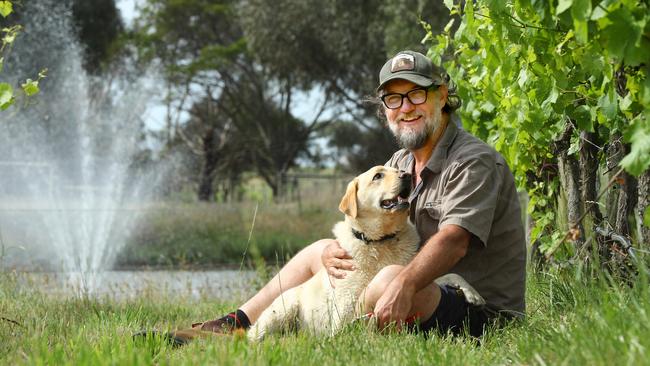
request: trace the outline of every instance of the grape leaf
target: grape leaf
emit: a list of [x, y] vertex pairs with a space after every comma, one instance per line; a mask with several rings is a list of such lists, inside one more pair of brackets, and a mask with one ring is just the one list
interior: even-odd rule
[[572, 6], [573, 0], [560, 0], [556, 9], [556, 15], [558, 15], [562, 13], [568, 9]]
[[13, 105], [14, 98], [13, 93], [13, 89], [10, 84], [6, 83], [0, 83], [0, 110], [4, 110], [8, 108], [12, 103]]
[[0, 15], [3, 15], [1, 16], [6, 17], [13, 12], [12, 5], [12, 3], [8, 1], [0, 1]]
[[631, 143], [631, 150], [629, 154], [622, 159], [621, 164], [627, 171], [636, 176], [637, 176], [650, 167], [650, 122], [643, 113], [635, 119], [628, 130], [625, 132], [624, 137], [626, 141]]

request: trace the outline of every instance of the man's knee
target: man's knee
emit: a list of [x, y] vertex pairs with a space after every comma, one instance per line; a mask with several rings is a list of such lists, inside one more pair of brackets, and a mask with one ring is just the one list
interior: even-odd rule
[[333, 241], [335, 241], [332, 239], [321, 239], [314, 242], [308, 246], [312, 252], [316, 253], [319, 257], [320, 256], [325, 248]]
[[371, 281], [371, 282], [383, 283], [386, 287], [405, 267], [401, 265], [390, 265], [381, 269], [375, 276]]
[[[404, 269], [404, 266], [398, 265], [390, 265], [381, 269], [373, 278], [370, 282], [367, 287], [368, 293], [376, 295], [381, 295], [390, 282]], [[377, 297], [372, 295], [371, 295], [371, 297]]]
[[373, 310], [377, 300], [381, 297], [389, 283], [404, 269], [404, 266], [398, 265], [391, 265], [381, 269], [373, 278], [367, 286], [359, 300], [362, 311], [367, 313]]
[[322, 267], [323, 269], [322, 258], [323, 252], [328, 245], [332, 243], [333, 239], [321, 239], [309, 245], [304, 249], [309, 259], [309, 263], [310, 269], [313, 275], [317, 273]]

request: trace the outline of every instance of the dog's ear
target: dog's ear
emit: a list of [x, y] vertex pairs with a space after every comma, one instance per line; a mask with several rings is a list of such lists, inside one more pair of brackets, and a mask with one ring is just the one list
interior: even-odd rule
[[349, 183], [347, 187], [346, 192], [341, 201], [339, 206], [339, 210], [343, 213], [352, 217], [353, 218], [357, 218], [357, 199], [358, 179], [356, 178]]

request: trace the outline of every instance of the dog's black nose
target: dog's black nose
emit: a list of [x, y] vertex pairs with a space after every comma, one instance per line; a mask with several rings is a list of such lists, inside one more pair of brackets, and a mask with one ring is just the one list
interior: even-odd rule
[[407, 198], [409, 195], [411, 191], [413, 182], [412, 181], [412, 175], [404, 171], [400, 171], [398, 176], [400, 180], [400, 191], [399, 196], [403, 198]]
[[410, 174], [405, 171], [400, 171], [398, 177], [402, 180], [410, 180], [411, 178], [411, 174]]

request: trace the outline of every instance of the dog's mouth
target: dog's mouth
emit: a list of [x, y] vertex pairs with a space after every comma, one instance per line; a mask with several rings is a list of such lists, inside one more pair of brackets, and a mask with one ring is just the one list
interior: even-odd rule
[[409, 207], [409, 203], [407, 199], [399, 196], [396, 196], [395, 198], [382, 200], [380, 203], [380, 207], [387, 210], [394, 210], [392, 209], [398, 210], [405, 209]]
[[399, 191], [395, 197], [389, 199], [385, 199], [380, 201], [380, 208], [388, 210], [401, 210], [409, 208], [409, 200], [405, 197], [409, 197], [412, 188], [411, 185], [411, 176], [407, 174], [404, 174], [400, 176], [399, 188], [398, 186]]

